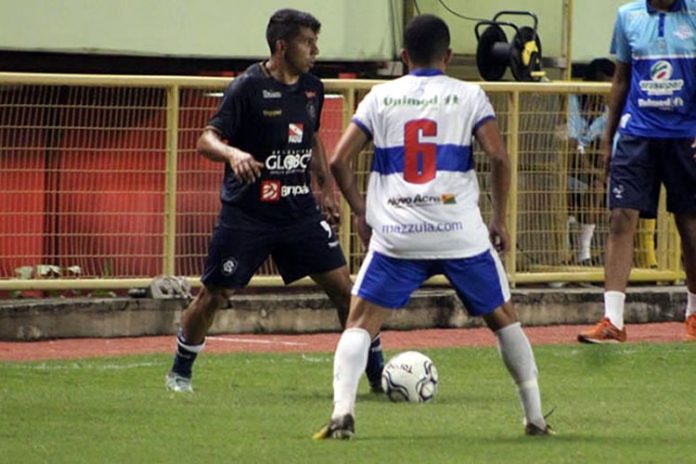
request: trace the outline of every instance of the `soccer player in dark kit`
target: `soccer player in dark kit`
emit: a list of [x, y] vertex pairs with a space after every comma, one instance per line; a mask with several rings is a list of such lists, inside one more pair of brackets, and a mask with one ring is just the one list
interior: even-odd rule
[[[309, 275], [326, 293], [337, 308], [341, 325], [345, 326], [352, 284], [344, 256], [332, 226], [338, 221], [338, 211], [328, 172], [323, 146], [318, 136], [324, 93], [322, 81], [308, 73], [313, 66], [318, 52], [317, 44], [320, 22], [310, 14], [290, 9], [274, 12], [269, 21], [265, 35], [272, 55], [268, 60], [252, 65], [227, 88], [222, 102], [198, 141], [197, 151], [209, 159], [226, 165], [221, 191], [221, 211], [210, 242], [207, 262], [202, 277], [203, 288], [182, 315], [174, 363], [166, 378], [166, 389], [178, 392], [192, 392], [192, 367], [198, 353], [203, 349], [207, 333], [217, 310], [228, 305], [228, 297], [236, 289], [245, 287], [259, 267], [271, 256], [287, 284]], [[379, 337], [375, 337], [370, 348], [367, 376], [373, 391], [380, 390], [383, 359]], [[320, 210], [311, 187], [310, 170], [320, 190], [319, 197]]]

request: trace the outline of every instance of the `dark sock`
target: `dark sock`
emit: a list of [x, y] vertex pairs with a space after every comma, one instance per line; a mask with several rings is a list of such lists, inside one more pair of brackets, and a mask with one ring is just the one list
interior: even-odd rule
[[384, 360], [380, 337], [379, 333], [371, 342], [368, 355], [367, 366], [365, 371], [371, 385], [375, 383], [381, 384], [381, 377], [384, 366]]
[[184, 377], [191, 378], [192, 376], [192, 367], [198, 353], [202, 347], [202, 344], [195, 347], [198, 348], [194, 351], [188, 348], [192, 348], [186, 341], [180, 328], [177, 337], [177, 348], [174, 359], [173, 365], [171, 370], [177, 374]]

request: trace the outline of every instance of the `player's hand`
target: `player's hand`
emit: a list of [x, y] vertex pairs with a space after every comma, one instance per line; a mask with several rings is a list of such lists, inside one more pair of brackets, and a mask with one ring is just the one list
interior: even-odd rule
[[693, 142], [692, 140], [691, 148], [694, 149], [695, 149], [692, 155], [694, 162], [696, 162], [696, 138], [694, 138]]
[[264, 164], [256, 160], [251, 154], [235, 148], [230, 147], [229, 164], [236, 178], [243, 183], [253, 183], [260, 177]]
[[333, 228], [340, 224], [340, 204], [336, 201], [334, 193], [331, 191], [322, 191], [318, 196], [318, 200], [321, 211], [325, 219]]
[[357, 232], [360, 239], [366, 251], [369, 247], [369, 243], [371, 238], [372, 231], [371, 227], [367, 224], [366, 219], [364, 215], [358, 215], [356, 218], [357, 228]]
[[503, 223], [493, 221], [489, 226], [489, 236], [490, 240], [494, 247], [497, 252], [502, 253], [509, 251], [509, 236], [505, 226]]

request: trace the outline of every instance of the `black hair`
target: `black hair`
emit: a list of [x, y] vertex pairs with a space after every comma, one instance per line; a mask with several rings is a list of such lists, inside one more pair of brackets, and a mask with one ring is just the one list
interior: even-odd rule
[[598, 58], [592, 60], [587, 66], [584, 73], [583, 80], [588, 81], [601, 81], [603, 77], [613, 77], [615, 70], [615, 65], [612, 60], [605, 58]]
[[418, 65], [427, 65], [432, 64], [446, 55], [450, 45], [450, 33], [447, 25], [441, 18], [429, 14], [425, 14], [414, 17], [407, 25], [404, 32], [404, 46], [408, 53], [412, 62]]
[[275, 44], [277, 40], [292, 40], [300, 31], [300, 27], [309, 27], [314, 33], [318, 33], [322, 25], [315, 17], [308, 13], [293, 9], [282, 9], [277, 11], [270, 17], [266, 32], [266, 38], [272, 55], [275, 51]]

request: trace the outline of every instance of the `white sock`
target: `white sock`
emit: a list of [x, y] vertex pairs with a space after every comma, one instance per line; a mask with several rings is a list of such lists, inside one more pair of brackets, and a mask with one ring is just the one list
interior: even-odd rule
[[624, 313], [625, 293], [617, 291], [606, 291], [604, 293], [605, 315], [611, 322], [614, 326], [620, 330], [624, 329]]
[[350, 328], [343, 332], [337, 346], [334, 359], [334, 374], [333, 379], [334, 401], [334, 409], [331, 418], [337, 418], [349, 414], [354, 416], [355, 402], [359, 380], [366, 367], [371, 338], [366, 330], [359, 328]]
[[579, 261], [587, 260], [591, 258], [591, 244], [593, 236], [594, 231], [596, 226], [595, 224], [581, 224], [580, 227], [577, 238], [579, 243], [579, 249], [577, 259]]
[[696, 313], [696, 294], [687, 291], [687, 299], [686, 316], [687, 318], [691, 315]]
[[525, 423], [532, 423], [544, 429], [546, 425], [541, 408], [540, 392], [537, 380], [538, 371], [531, 346], [519, 322], [509, 325], [495, 332], [498, 343], [498, 350], [502, 359], [518, 388], [518, 394], [525, 417]]

